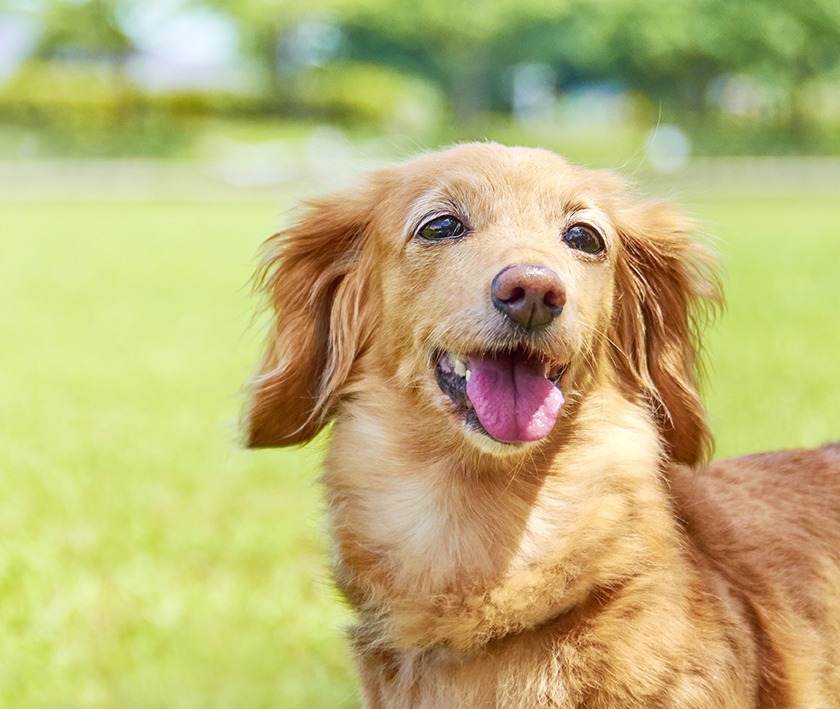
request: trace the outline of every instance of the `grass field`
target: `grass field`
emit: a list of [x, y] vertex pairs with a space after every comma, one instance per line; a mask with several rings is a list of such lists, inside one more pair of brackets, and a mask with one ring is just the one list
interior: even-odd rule
[[[236, 446], [237, 393], [256, 357], [258, 336], [248, 330], [251, 303], [245, 286], [259, 241], [275, 227], [282, 202], [0, 202], [0, 488], [0, 707], [356, 707], [353, 673], [340, 628], [350, 618], [328, 583], [316, 472], [320, 450], [248, 452]], [[695, 209], [717, 239], [727, 270], [728, 310], [709, 339], [710, 379], [707, 394], [720, 454], [817, 443], [840, 437], [840, 204], [813, 200], [728, 200], [709, 200]]]

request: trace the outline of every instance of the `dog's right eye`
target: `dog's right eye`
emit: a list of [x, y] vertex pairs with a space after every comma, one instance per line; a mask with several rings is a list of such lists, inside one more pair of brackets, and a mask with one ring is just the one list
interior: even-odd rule
[[447, 215], [433, 219], [421, 226], [417, 233], [420, 238], [433, 241], [448, 239], [458, 238], [462, 236], [466, 233], [466, 228], [463, 223], [454, 217]]
[[602, 237], [594, 230], [584, 225], [574, 225], [563, 234], [563, 240], [572, 248], [592, 256], [596, 256], [604, 252], [605, 246]]

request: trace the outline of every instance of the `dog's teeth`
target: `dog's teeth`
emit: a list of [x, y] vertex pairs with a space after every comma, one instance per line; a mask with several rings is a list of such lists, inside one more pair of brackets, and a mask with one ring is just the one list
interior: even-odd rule
[[465, 372], [464, 377], [466, 380], [467, 381], [469, 381], [470, 378], [472, 373], [471, 370], [467, 369]]
[[467, 371], [465, 362], [459, 358], [451, 355], [450, 356], [453, 362], [453, 369], [456, 375], [460, 377], [464, 377]]

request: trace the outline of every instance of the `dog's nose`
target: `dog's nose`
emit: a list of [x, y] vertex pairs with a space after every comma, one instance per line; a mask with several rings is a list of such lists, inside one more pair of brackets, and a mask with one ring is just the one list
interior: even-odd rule
[[506, 267], [495, 276], [491, 285], [491, 299], [495, 307], [515, 323], [527, 331], [536, 331], [549, 325], [562, 311], [566, 301], [565, 289], [558, 275], [550, 269], [542, 266], [523, 264], [515, 264]]

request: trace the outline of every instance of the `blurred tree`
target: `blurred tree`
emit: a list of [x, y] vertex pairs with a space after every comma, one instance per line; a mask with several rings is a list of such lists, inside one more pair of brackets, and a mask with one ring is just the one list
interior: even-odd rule
[[246, 41], [255, 51], [266, 68], [277, 78], [282, 40], [290, 36], [295, 27], [303, 23], [331, 23], [345, 30], [344, 56], [384, 64], [427, 75], [440, 85], [451, 99], [456, 117], [470, 117], [488, 108], [502, 59], [509, 64], [513, 38], [510, 28], [536, 23], [555, 22], [569, 14], [564, 6], [536, 0], [500, 0], [492, 3], [470, 0], [454, 3], [444, 3], [439, 0], [419, 0], [409, 3], [398, 0], [323, 0], [319, 2], [264, 0], [208, 0], [214, 5], [225, 8], [241, 23]]
[[809, 80], [837, 69], [840, 62], [840, 4], [834, 0], [816, 0], [806, 3], [791, 3], [786, 0], [672, 0], [667, 5], [651, 0], [602, 0], [592, 3], [591, 23], [609, 39], [600, 47], [607, 58], [605, 69], [653, 95], [670, 97], [693, 108], [703, 109], [709, 82], [722, 74], [742, 73], [755, 75], [782, 85], [787, 93], [793, 122], [802, 121], [807, 111], [801, 96]]
[[[840, 1], [810, 0], [806, 3], [775, 0], [575, 0], [552, 4], [541, 0], [459, 0], [257, 0], [180, 0], [180, 6], [216, 7], [236, 21], [241, 46], [266, 75], [266, 98], [258, 107], [288, 116], [302, 111], [324, 116], [330, 101], [312, 101], [313, 91], [324, 93], [340, 83], [346, 106], [353, 91], [372, 91], [361, 78], [367, 65], [380, 80], [376, 86], [396, 87], [400, 77], [415, 75], [435, 84], [450, 102], [449, 108], [457, 121], [467, 121], [489, 110], [510, 110], [517, 67], [532, 65], [542, 73], [542, 89], [563, 91], [587, 82], [609, 82], [641, 92], [653, 100], [704, 119], [725, 104], [715, 98], [715, 90], [729, 77], [748, 79], [730, 87], [764, 86], [776, 105], [770, 118], [801, 146], [807, 142], [815, 112], [810, 102], [815, 84], [840, 77]], [[115, 19], [116, 10], [137, 6], [142, 0], [46, 0], [37, 57], [82, 58], [110, 62], [118, 71], [133, 47]], [[348, 81], [337, 81], [346, 69]]]
[[116, 0], [88, 0], [84, 2], [71, 2], [61, 1], [49, 3], [43, 19], [44, 23], [36, 49], [36, 57], [76, 56], [121, 62], [131, 50], [131, 41], [120, 28], [115, 18]]
[[440, 85], [450, 98], [456, 117], [467, 118], [491, 106], [505, 67], [534, 60], [551, 64], [562, 81], [616, 80], [656, 98], [705, 112], [709, 83], [722, 74], [761, 73], [781, 82], [789, 96], [792, 124], [802, 123], [806, 112], [803, 87], [812, 78], [837, 66], [840, 43], [840, 4], [835, 0], [813, 0], [808, 3], [790, 3], [785, 0], [680, 0], [576, 0], [566, 3], [546, 3], [542, 0], [501, 0], [491, 3], [469, 0], [449, 4], [440, 0], [275, 0], [206, 0], [229, 11], [241, 25], [244, 41], [278, 84], [295, 81], [294, 61], [284, 61], [283, 47], [299, 25], [309, 23], [333, 24], [343, 30], [342, 56], [423, 74]]
[[408, 3], [383, 0], [391, 6], [388, 12], [378, 11], [371, 1], [351, 19], [354, 24], [409, 50], [420, 59], [419, 66], [427, 67], [444, 88], [451, 101], [456, 119], [468, 119], [490, 108], [494, 86], [503, 68], [521, 61], [527, 50], [518, 41], [517, 32], [511, 32], [512, 28], [522, 29], [539, 24], [557, 24], [569, 16], [569, 6], [559, 3], [547, 3], [542, 0], [499, 0], [490, 4], [479, 0], [465, 0], [455, 3], [444, 3], [437, 0], [418, 0]]
[[277, 110], [294, 111], [294, 85], [297, 79], [294, 63], [284, 61], [283, 42], [301, 23], [318, 20], [326, 22], [340, 21], [348, 10], [357, 6], [360, 0], [316, 0], [308, 2], [304, 0], [188, 0], [189, 4], [214, 7], [225, 11], [237, 22], [243, 47], [258, 63], [265, 75], [272, 94], [270, 104]]
[[[34, 113], [46, 124], [55, 123], [67, 125], [85, 126], [78, 132], [91, 131], [94, 124], [106, 127], [117, 145], [129, 138], [127, 127], [137, 115], [141, 107], [137, 92], [126, 71], [126, 63], [133, 49], [131, 40], [117, 24], [115, 13], [118, 0], [84, 0], [80, 2], [54, 0], [47, 4], [43, 17], [43, 24], [33, 57], [43, 64], [35, 67], [35, 84], [50, 87], [57, 77], [65, 90], [78, 83], [89, 88], [76, 98], [84, 98], [83, 108], [75, 112], [65, 104], [59, 112], [49, 101]], [[53, 94], [62, 93], [51, 89]]]
[[760, 50], [750, 58], [749, 69], [762, 76], [780, 83], [785, 93], [787, 127], [795, 146], [802, 149], [807, 141], [810, 128], [809, 90], [818, 77], [830, 75], [840, 69], [840, 4], [835, 0], [810, 0], [806, 3], [789, 3], [782, 0], [751, 0], [750, 5], [759, 22], [748, 28], [754, 34], [761, 34], [752, 41], [761, 43]]

